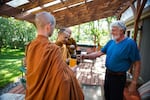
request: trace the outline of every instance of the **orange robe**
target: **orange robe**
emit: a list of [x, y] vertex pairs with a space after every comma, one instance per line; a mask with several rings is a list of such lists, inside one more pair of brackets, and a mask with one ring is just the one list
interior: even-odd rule
[[27, 64], [27, 73], [26, 78], [27, 76], [27, 81], [26, 86], [27, 84], [25, 100], [26, 99], [27, 100], [84, 100], [83, 92], [82, 91], [75, 76], [73, 72], [66, 64], [61, 57], [61, 53], [59, 47], [54, 44], [50, 43], [47, 37], [41, 36], [39, 35], [36, 39], [32, 41], [28, 47], [26, 58]]
[[55, 44], [58, 45], [61, 49], [62, 57], [65, 62], [66, 60], [67, 59], [71, 57], [69, 52], [68, 49], [65, 44], [63, 44], [58, 41], [57, 40]]
[[[69, 38], [67, 43], [67, 47], [69, 52], [71, 55], [74, 54], [74, 49], [75, 51], [77, 47], [76, 42], [73, 38]], [[70, 45], [74, 45], [75, 47], [75, 49], [70, 48]]]

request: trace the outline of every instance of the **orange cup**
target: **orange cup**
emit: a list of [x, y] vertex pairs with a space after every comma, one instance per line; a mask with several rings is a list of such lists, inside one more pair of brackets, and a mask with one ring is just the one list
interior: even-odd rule
[[70, 57], [69, 66], [71, 67], [75, 67], [73, 66], [77, 65], [77, 59], [71, 58]]

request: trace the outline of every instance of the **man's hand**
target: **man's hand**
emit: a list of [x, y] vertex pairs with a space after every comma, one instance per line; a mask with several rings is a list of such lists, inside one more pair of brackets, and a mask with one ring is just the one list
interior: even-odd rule
[[129, 88], [129, 93], [132, 94], [136, 92], [136, 89], [138, 78], [140, 74], [140, 64], [141, 66], [140, 61], [135, 61], [133, 64], [134, 70], [133, 75], [133, 79], [131, 83], [131, 85], [130, 83], [128, 90]]
[[136, 92], [137, 87], [135, 86], [137, 86], [137, 82], [136, 81], [132, 81], [129, 86], [128, 88], [129, 94], [135, 94]]
[[80, 59], [83, 60], [86, 58], [88, 58], [88, 55], [86, 54], [81, 54]]

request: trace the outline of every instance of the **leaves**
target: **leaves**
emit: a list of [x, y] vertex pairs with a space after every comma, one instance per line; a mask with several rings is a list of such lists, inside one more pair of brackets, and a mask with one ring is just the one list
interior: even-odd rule
[[25, 21], [20, 21], [13, 18], [6, 18], [0, 17], [0, 48], [4, 47], [9, 48], [24, 48], [24, 44], [27, 42], [31, 41], [35, 36], [36, 32], [34, 25]]
[[105, 44], [110, 38], [110, 34], [109, 36], [110, 30], [110, 23], [112, 23], [112, 21], [116, 20], [116, 17], [112, 16], [113, 17], [110, 17], [94, 21], [90, 22], [75, 26], [72, 27], [72, 34], [73, 32], [72, 37], [74, 37], [75, 38], [77, 42], [82, 43], [86, 43], [91, 44], [95, 43], [96, 44], [100, 43], [101, 44]]

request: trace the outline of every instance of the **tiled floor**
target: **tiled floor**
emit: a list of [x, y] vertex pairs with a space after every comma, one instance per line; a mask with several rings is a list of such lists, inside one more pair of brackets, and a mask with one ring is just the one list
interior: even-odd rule
[[83, 64], [82, 62], [77, 69], [76, 74], [77, 78], [82, 85], [83, 93], [84, 91], [85, 100], [104, 100], [104, 96], [103, 87], [105, 72], [105, 56], [103, 56], [101, 57], [96, 59], [94, 62], [89, 60], [85, 60]]
[[100, 86], [96, 86], [86, 85], [82, 85], [83, 93], [84, 91], [85, 100], [104, 100], [104, 97], [103, 94], [104, 96], [103, 92], [103, 88]]
[[[81, 84], [92, 85], [103, 85], [104, 77], [105, 73], [105, 69], [104, 66], [100, 66], [102, 65], [101, 61], [100, 63], [96, 61], [96, 62], [94, 65], [93, 63], [88, 61], [89, 62], [80, 63], [78, 69], [77, 67], [76, 76], [78, 80], [79, 80]], [[100, 59], [95, 59], [98, 60]], [[98, 63], [100, 64], [97, 64]]]

